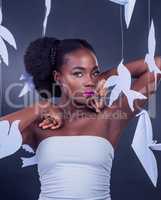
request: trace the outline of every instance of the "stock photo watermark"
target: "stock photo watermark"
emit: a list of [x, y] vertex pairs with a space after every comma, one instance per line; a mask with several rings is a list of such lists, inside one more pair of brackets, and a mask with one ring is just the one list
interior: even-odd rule
[[[92, 109], [91, 103], [90, 103], [92, 98], [98, 99], [97, 98], [99, 97], [94, 95], [94, 96], [90, 98], [86, 98], [80, 94], [82, 94], [82, 89], [84, 88], [79, 88], [79, 89], [72, 92], [70, 88], [66, 85], [63, 85], [63, 89], [66, 94], [68, 94], [68, 100], [59, 106], [62, 108], [64, 108], [70, 104], [76, 109], [78, 109], [78, 111], [74, 114], [75, 116], [72, 115], [72, 113], [64, 113], [65, 118], [68, 114], [72, 120], [73, 117], [77, 117], [81, 118], [86, 117], [97, 118], [98, 116], [96, 113], [90, 116], [86, 116], [82, 111], [82, 114], [79, 110], [83, 109], [87, 106]], [[38, 104], [42, 99], [35, 89], [34, 89], [27, 94], [21, 97], [21, 102], [19, 101], [13, 100], [11, 97], [12, 92], [16, 89], [17, 90], [22, 89], [22, 88], [24, 84], [20, 83], [11, 83], [5, 90], [4, 98], [3, 98], [5, 102], [8, 106], [12, 108], [17, 109], [25, 108], [36, 103]], [[126, 106], [125, 104], [125, 100], [126, 96], [122, 94], [121, 94], [117, 100], [116, 99], [117, 104], [114, 102], [112, 106], [113, 109], [118, 108], [113, 114], [109, 114], [109, 115], [106, 113], [100, 117], [104, 116], [104, 119], [108, 118], [113, 119], [126, 119], [127, 116], [125, 112], [121, 111], [124, 106]], [[157, 106], [156, 98], [157, 100], [156, 95], [158, 93], [153, 93], [149, 99], [148, 97], [147, 104], [147, 110], [149, 113], [150, 117], [155, 118], [156, 116], [156, 104]], [[53, 98], [50, 92], [46, 90], [42, 90], [38, 92], [42, 94], [44, 94], [48, 97], [47, 102], [51, 103], [51, 102], [55, 103], [54, 97], [55, 88], [59, 86], [57, 83], [53, 83], [52, 86], [52, 90]], [[110, 98], [110, 93], [112, 89], [113, 88], [108, 88], [108, 93], [106, 96], [102, 97], [104, 107], [108, 107], [108, 103]], [[134, 103], [135, 109], [136, 109], [141, 112], [142, 108], [139, 102], [143, 100], [135, 100]], [[147, 91], [148, 87], [148, 91], [152, 90], [153, 85], [149, 85], [143, 88], [139, 92], [143, 94]], [[85, 100], [85, 103], [79, 104], [75, 102], [80, 102]], [[41, 104], [38, 105], [42, 107], [47, 105]], [[126, 104], [128, 103], [127, 101]]]

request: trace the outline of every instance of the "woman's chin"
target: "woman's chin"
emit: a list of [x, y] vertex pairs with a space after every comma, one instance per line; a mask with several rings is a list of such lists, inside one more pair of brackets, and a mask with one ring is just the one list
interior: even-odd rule
[[84, 98], [82, 99], [76, 100], [78, 99], [73, 100], [74, 105], [75, 105], [78, 106], [76, 105], [80, 106], [78, 105], [83, 106], [85, 106], [87, 102], [87, 100], [88, 99]]
[[74, 102], [73, 102], [75, 107], [78, 108], [88, 108], [92, 110], [94, 109], [91, 105], [89, 100], [90, 99], [86, 97], [80, 100], [74, 100]]

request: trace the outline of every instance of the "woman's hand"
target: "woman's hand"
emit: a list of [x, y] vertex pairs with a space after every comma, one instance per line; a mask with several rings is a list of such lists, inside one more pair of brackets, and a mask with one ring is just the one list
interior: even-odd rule
[[49, 104], [51, 105], [47, 105], [49, 106], [43, 110], [42, 109], [41, 116], [41, 120], [43, 120], [39, 123], [39, 127], [43, 129], [53, 129], [51, 130], [59, 128], [63, 125], [63, 118], [62, 113], [63, 113], [61, 109], [56, 106], [57, 105]]
[[89, 97], [88, 102], [89, 107], [90, 107], [94, 108], [97, 113], [101, 112], [101, 110], [105, 107], [106, 97], [106, 96], [108, 92], [107, 88], [103, 87], [106, 81], [106, 79], [101, 79], [98, 83], [95, 91], [95, 95], [91, 97]]

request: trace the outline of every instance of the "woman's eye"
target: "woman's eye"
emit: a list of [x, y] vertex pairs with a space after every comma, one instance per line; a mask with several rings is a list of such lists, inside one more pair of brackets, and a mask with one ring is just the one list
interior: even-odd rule
[[82, 75], [82, 72], [76, 72], [73, 74], [79, 77], [82, 77], [83, 73]]
[[101, 71], [98, 71], [94, 72], [94, 75], [97, 76], [100, 72]]

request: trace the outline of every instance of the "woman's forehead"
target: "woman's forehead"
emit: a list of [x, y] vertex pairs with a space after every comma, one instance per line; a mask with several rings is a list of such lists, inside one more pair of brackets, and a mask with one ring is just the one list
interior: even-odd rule
[[87, 67], [90, 66], [97, 66], [98, 64], [98, 63], [97, 59], [95, 55], [92, 51], [84, 49], [81, 49], [65, 55], [65, 63], [63, 64], [68, 65], [72, 66], [70, 67], [81, 66]]

